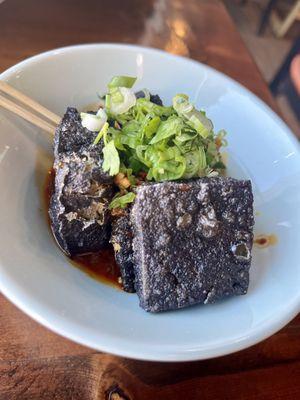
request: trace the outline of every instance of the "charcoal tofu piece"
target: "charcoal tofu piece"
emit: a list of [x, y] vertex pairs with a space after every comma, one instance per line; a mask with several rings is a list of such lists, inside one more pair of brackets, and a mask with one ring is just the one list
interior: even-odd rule
[[[150, 100], [151, 102], [160, 106], [164, 105], [159, 95], [157, 94], [154, 95], [150, 93]], [[145, 95], [144, 91], [139, 91], [135, 93], [137, 99], [138, 98], [145, 98]]]
[[134, 278], [133, 253], [132, 246], [132, 242], [133, 236], [129, 210], [124, 210], [122, 215], [115, 218], [112, 222], [112, 235], [110, 241], [114, 247], [115, 257], [117, 263], [120, 269], [123, 289], [128, 292], [135, 293]]
[[69, 107], [60, 124], [56, 129], [54, 141], [54, 152], [55, 188], [51, 199], [49, 212], [53, 234], [63, 251], [69, 256], [97, 251], [107, 244], [110, 234], [110, 215], [108, 206], [114, 194], [112, 180], [102, 169], [102, 145], [92, 146], [96, 133], [89, 131], [82, 126], [80, 116], [77, 110]]
[[199, 303], [212, 303], [228, 296], [245, 294], [248, 288], [253, 238], [253, 195], [250, 181], [218, 177], [214, 178], [203, 178], [181, 182], [166, 182], [138, 187], [136, 199], [131, 214], [134, 235], [133, 244], [135, 271], [135, 285], [140, 301], [140, 306], [147, 311], [154, 312], [177, 309]]

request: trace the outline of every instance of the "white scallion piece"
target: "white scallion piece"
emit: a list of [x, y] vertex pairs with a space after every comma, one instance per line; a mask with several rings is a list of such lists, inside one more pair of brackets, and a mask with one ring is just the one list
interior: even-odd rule
[[111, 101], [110, 108], [111, 113], [117, 115], [122, 114], [128, 111], [131, 107], [135, 106], [136, 102], [136, 97], [133, 91], [132, 90], [125, 87], [119, 87], [118, 89], [123, 99], [120, 103], [120, 101], [114, 101], [114, 96], [111, 97]]
[[97, 113], [96, 115], [87, 113], [83, 113], [83, 112], [80, 114], [82, 122], [82, 126], [86, 128], [91, 131], [95, 132], [100, 131], [107, 120], [107, 116], [105, 112], [102, 108], [100, 108]]

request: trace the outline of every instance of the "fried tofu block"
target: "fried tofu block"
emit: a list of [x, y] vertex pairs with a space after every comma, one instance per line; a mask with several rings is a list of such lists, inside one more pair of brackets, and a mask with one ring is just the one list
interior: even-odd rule
[[123, 211], [123, 215], [115, 218], [112, 222], [112, 235], [110, 241], [112, 244], [114, 249], [116, 261], [120, 269], [123, 289], [128, 292], [135, 293], [134, 278], [133, 253], [132, 248], [132, 240], [133, 236], [132, 232], [132, 228], [130, 220], [130, 211], [126, 210]]
[[68, 108], [60, 124], [56, 129], [54, 141], [54, 152], [55, 188], [50, 203], [49, 213], [53, 233], [62, 250], [70, 256], [98, 251], [108, 243], [110, 232], [110, 215], [108, 207], [114, 193], [112, 178], [102, 171], [102, 145], [92, 146], [97, 133], [89, 131], [82, 126], [80, 116], [77, 110], [73, 108]]
[[211, 303], [229, 296], [246, 294], [248, 288], [253, 238], [253, 195], [250, 181], [229, 178], [218, 177], [214, 178], [203, 178], [181, 182], [165, 182], [137, 187], [137, 195], [131, 214], [134, 237], [133, 242], [135, 277], [135, 284], [141, 307], [147, 311], [154, 312], [177, 309], [199, 303]]

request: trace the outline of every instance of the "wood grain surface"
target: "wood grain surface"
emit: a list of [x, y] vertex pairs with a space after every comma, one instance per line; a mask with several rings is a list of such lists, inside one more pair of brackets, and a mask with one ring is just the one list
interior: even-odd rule
[[[300, 316], [279, 332], [263, 342], [249, 349], [221, 358], [193, 363], [159, 363], [135, 361], [100, 353], [73, 343], [49, 331], [30, 319], [0, 295], [0, 400], [94, 400], [99, 399], [198, 400], [279, 400], [300, 399]], [[267, 87], [235, 28], [222, 3], [218, 1], [184, 0], [28, 0], [7, 0], [0, 4], [0, 72], [25, 58], [46, 50], [72, 44], [98, 42], [116, 42], [135, 43], [164, 49], [172, 53], [184, 55], [208, 64], [229, 75], [249, 88], [277, 111], [276, 105]]]

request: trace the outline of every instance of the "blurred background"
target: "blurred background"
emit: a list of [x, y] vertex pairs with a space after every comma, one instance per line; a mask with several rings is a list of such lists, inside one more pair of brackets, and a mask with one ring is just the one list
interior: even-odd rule
[[300, 91], [300, 0], [223, 0], [247, 47], [255, 61], [261, 73], [268, 84], [275, 98], [286, 121], [297, 136], [300, 138], [300, 99], [299, 95]]
[[[193, 58], [210, 65], [218, 69], [244, 84], [270, 104], [269, 93], [261, 93], [262, 83], [260, 73], [270, 89], [277, 103], [274, 109], [281, 114], [296, 135], [300, 138], [300, 54], [300, 0], [84, 0], [0, 0], [0, 71], [27, 57], [49, 49], [74, 44], [96, 42], [113, 42], [136, 43], [142, 45], [161, 48], [169, 52]], [[242, 44], [235, 29], [239, 32], [258, 69], [250, 74], [246, 67], [250, 61], [243, 52]]]

